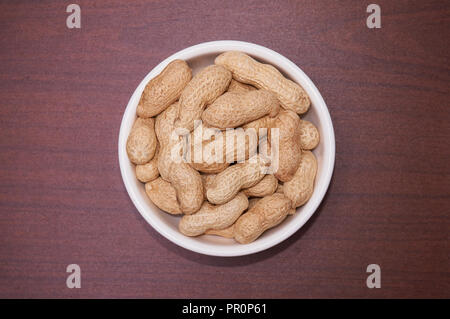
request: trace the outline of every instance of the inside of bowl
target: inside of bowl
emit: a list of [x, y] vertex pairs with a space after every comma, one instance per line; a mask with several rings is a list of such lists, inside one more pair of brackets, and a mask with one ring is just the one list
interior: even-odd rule
[[[175, 216], [165, 213], [155, 206], [145, 194], [144, 185], [136, 180], [137, 185], [140, 190], [140, 195], [144, 200], [146, 204], [145, 211], [149, 214], [153, 212], [157, 212], [156, 216], [152, 217], [158, 219], [163, 223], [169, 226], [173, 231], [178, 233], [177, 237], [183, 235], [178, 232], [178, 225], [180, 216]], [[234, 240], [212, 235], [205, 235], [197, 237], [190, 237], [180, 238], [184, 241], [194, 241], [198, 244], [213, 244], [225, 247], [227, 246], [238, 245]], [[193, 75], [203, 68], [214, 63], [214, 60], [222, 51], [216, 51], [194, 57], [186, 60], [193, 70]], [[302, 211], [308, 206], [308, 202], [303, 206], [298, 208], [296, 214], [292, 216], [288, 216], [286, 220], [276, 227], [265, 232], [258, 240], [271, 236], [275, 236], [274, 232], [282, 232], [286, 231], [294, 220], [301, 217]], [[312, 122], [318, 127], [321, 137], [326, 135], [323, 129], [324, 125], [320, 122], [320, 118], [317, 113], [315, 106], [316, 101], [311, 96], [312, 105], [310, 109], [302, 118]], [[323, 142], [321, 141], [318, 146], [313, 152], [317, 158], [318, 164], [318, 172], [316, 178], [316, 185], [322, 177], [322, 167], [325, 151]], [[277, 68], [287, 77], [295, 81], [288, 70], [276, 65]], [[269, 63], [262, 58], [253, 54], [253, 57], [257, 59], [261, 62]]]

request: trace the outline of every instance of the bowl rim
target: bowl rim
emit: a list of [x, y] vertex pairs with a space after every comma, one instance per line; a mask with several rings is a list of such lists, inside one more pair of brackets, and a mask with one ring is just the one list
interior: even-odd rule
[[[335, 161], [335, 139], [334, 130], [330, 114], [325, 102], [318, 89], [307, 75], [294, 63], [282, 55], [266, 47], [249, 42], [230, 40], [221, 40], [202, 43], [188, 47], [173, 54], [161, 62], [147, 74], [137, 87], [129, 100], [123, 115], [120, 127], [118, 143], [118, 153], [121, 176], [128, 194], [141, 216], [160, 234], [175, 244], [186, 249], [199, 253], [212, 256], [229, 257], [248, 255], [262, 251], [272, 247], [287, 239], [302, 227], [316, 211], [327, 191], [333, 174]], [[258, 240], [246, 245], [236, 244], [219, 250], [217, 245], [189, 240], [179, 240], [179, 234], [174, 234], [172, 229], [147, 213], [148, 208], [140, 201], [138, 193], [127, 176], [126, 167], [130, 162], [126, 153], [126, 142], [129, 131], [125, 132], [126, 123], [130, 116], [136, 117], [134, 105], [140, 97], [147, 82], [161, 72], [170, 61], [177, 59], [188, 60], [197, 56], [231, 50], [243, 51], [254, 57], [277, 62], [273, 64], [278, 68], [282, 65], [284, 69], [290, 69], [303, 80], [302, 86], [307, 92], [311, 99], [318, 102], [314, 107], [320, 120], [325, 126], [326, 138], [322, 137], [322, 141], [328, 141], [327, 145], [324, 145], [324, 173], [323, 184], [316, 183], [313, 194], [307, 204], [309, 207], [308, 211], [302, 213], [297, 223], [292, 223], [285, 232], [280, 233], [274, 240]]]

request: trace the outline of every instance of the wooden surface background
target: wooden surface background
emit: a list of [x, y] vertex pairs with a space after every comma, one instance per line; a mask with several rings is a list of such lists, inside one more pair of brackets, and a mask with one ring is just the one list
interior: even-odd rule
[[[66, 1], [30, 1], [0, 1], [0, 101], [1, 105], [0, 168], [0, 297], [75, 297], [288, 298], [330, 297], [335, 298], [450, 297], [449, 275], [450, 145], [449, 65], [450, 1], [375, 1], [381, 6], [382, 29], [366, 28], [366, 7], [370, 2], [346, 1], [76, 1], [81, 6], [82, 28], [69, 30], [66, 26]], [[222, 39], [244, 40], [269, 47], [288, 57], [308, 74], [318, 87], [327, 103], [334, 123], [337, 149], [335, 171], [328, 193], [316, 214], [301, 230], [280, 245], [259, 254], [237, 258], [215, 258], [192, 253], [172, 244], [149, 226], [135, 209], [123, 185], [118, 164], [117, 145], [120, 122], [127, 103], [136, 86], [155, 65], [176, 51], [201, 42]], [[79, 263], [82, 273], [82, 289], [66, 288], [66, 265]], [[382, 289], [366, 288], [366, 266], [373, 263], [381, 265]]]

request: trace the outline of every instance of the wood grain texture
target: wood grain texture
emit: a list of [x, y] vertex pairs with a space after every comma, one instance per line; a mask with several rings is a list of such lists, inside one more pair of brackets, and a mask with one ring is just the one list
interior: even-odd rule
[[[82, 297], [281, 298], [342, 297], [375, 298], [450, 297], [449, 272], [450, 153], [449, 68], [450, 6], [449, 1], [377, 1], [382, 11], [382, 29], [370, 30], [365, 25], [367, 4], [353, 1], [124, 1], [77, 1], [82, 11], [82, 29], [66, 29], [65, 1], [0, 1], [0, 297]], [[117, 144], [120, 122], [129, 97], [143, 77], [159, 62], [178, 50], [202, 41], [233, 39], [253, 42], [276, 50], [300, 66], [316, 84], [327, 102], [335, 127], [337, 152], [334, 177], [327, 195], [314, 217], [296, 234], [278, 246], [256, 255], [229, 259], [202, 256], [175, 246], [155, 232], [136, 211], [123, 186], [117, 158]], [[366, 289], [366, 265], [378, 263], [382, 270], [382, 289]], [[78, 263], [82, 271], [82, 289], [66, 289], [66, 265]]]

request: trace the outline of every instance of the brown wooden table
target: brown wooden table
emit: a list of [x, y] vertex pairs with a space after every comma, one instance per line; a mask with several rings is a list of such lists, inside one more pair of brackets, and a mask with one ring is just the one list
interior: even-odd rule
[[[1, 105], [0, 174], [0, 297], [74, 297], [289, 298], [333, 297], [370, 298], [450, 297], [449, 274], [450, 150], [450, 69], [449, 65], [450, 5], [449, 1], [375, 1], [381, 8], [382, 29], [366, 28], [366, 2], [355, 1], [76, 1], [81, 7], [82, 29], [68, 29], [66, 25], [68, 1], [0, 1], [0, 101]], [[126, 104], [137, 85], [154, 66], [174, 52], [197, 43], [221, 39], [244, 40], [272, 48], [298, 64], [314, 81], [328, 104], [335, 128], [337, 153], [334, 177], [326, 197], [316, 214], [301, 230], [280, 245], [259, 254], [237, 258], [218, 258], [199, 255], [175, 246], [152, 229], [139, 214], [126, 193], [120, 174], [117, 153], [119, 127]], [[82, 289], [67, 289], [66, 284], [66, 266], [73, 263], [81, 266]], [[368, 289], [366, 267], [373, 263], [381, 265], [382, 289]]]

